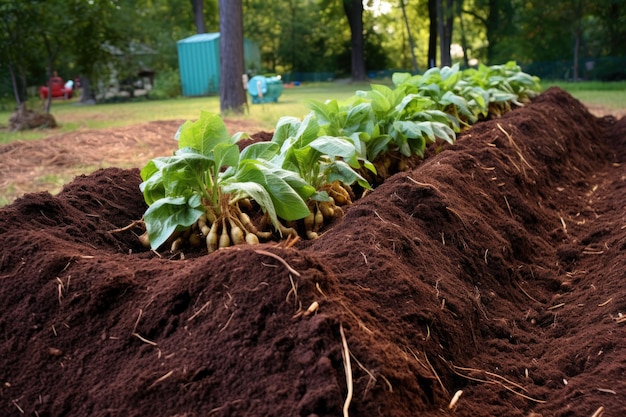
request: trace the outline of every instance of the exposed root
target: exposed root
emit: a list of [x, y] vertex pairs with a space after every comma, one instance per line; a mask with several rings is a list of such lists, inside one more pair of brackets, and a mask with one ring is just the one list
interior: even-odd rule
[[142, 218], [141, 220], [136, 220], [132, 222], [128, 225], [121, 228], [110, 230], [109, 233], [118, 233], [122, 232], [127, 231], [135, 227], [141, 227], [145, 228], [145, 224]]
[[336, 218], [343, 216], [343, 210], [335, 204], [335, 199], [331, 196], [329, 201], [320, 202], [316, 201], [310, 201], [309, 206], [310, 214], [302, 220], [302, 222], [304, 233], [307, 239], [312, 240], [319, 238], [320, 233], [324, 226], [329, 224]]
[[350, 186], [342, 183], [338, 181], [334, 181], [326, 186], [324, 188], [337, 206], [349, 205], [352, 204], [354, 195]]
[[[521, 162], [527, 166], [536, 174], [537, 172], [534, 168], [524, 157], [522, 153], [520, 148], [518, 146], [514, 141], [509, 133], [505, 131], [499, 123], [497, 123], [497, 127], [504, 133], [512, 147], [514, 148]], [[523, 172], [524, 176], [526, 176], [526, 174], [525, 170], [520, 170]]]
[[298, 271], [293, 268], [281, 257], [273, 253], [263, 250], [259, 249], [254, 251], [258, 254], [259, 254], [271, 257], [277, 260], [282, 264], [283, 264], [288, 271], [292, 274], [297, 277], [300, 277], [301, 275]]
[[[323, 228], [344, 214], [336, 201], [340, 201], [344, 204], [351, 204], [353, 193], [348, 187], [336, 181], [324, 189], [330, 196], [329, 201], [309, 201], [310, 215], [301, 220], [275, 224], [270, 221], [267, 212], [262, 216], [258, 224], [252, 221], [251, 217], [241, 209], [254, 210], [252, 203], [247, 199], [241, 199], [234, 203], [230, 202], [228, 195], [223, 196], [220, 201], [219, 214], [207, 201], [204, 205], [206, 213], [202, 214], [197, 221], [184, 231], [176, 231], [167, 240], [164, 245], [173, 253], [180, 253], [187, 248], [197, 248], [205, 245], [209, 254], [218, 250], [241, 244], [255, 245], [272, 240], [287, 240], [287, 247], [295, 244], [300, 236], [310, 240], [318, 238]], [[146, 227], [143, 220], [133, 222], [129, 225], [110, 232], [121, 232], [140, 226]], [[147, 231], [138, 237], [144, 247], [151, 248]]]
[[343, 410], [343, 416], [348, 417], [349, 415], [348, 411], [352, 399], [353, 393], [353, 379], [350, 358], [350, 353], [345, 335], [342, 324], [340, 324], [340, 333], [342, 341], [342, 353], [346, 377], [347, 391], [346, 399], [344, 403]]
[[157, 379], [147, 388], [150, 389], [156, 386], [156, 385], [172, 376], [174, 374], [174, 370], [172, 370]]
[[425, 351], [424, 350], [424, 355], [427, 365], [428, 363], [429, 368], [437, 380], [444, 393], [449, 396], [449, 391], [447, 390], [438, 374], [428, 358], [428, 357]]
[[[526, 388], [499, 375], [487, 371], [483, 371], [476, 369], [457, 366], [451, 364], [453, 372], [462, 377], [473, 381], [490, 384], [495, 384], [500, 386], [513, 393], [514, 394], [531, 401], [538, 403], [546, 403], [546, 401], [534, 398], [518, 391], [529, 392]], [[485, 374], [485, 379], [478, 378], [461, 373], [460, 371], [471, 372], [479, 372]]]
[[454, 409], [463, 392], [462, 390], [458, 390], [452, 398], [448, 406], [449, 411], [450, 410]]

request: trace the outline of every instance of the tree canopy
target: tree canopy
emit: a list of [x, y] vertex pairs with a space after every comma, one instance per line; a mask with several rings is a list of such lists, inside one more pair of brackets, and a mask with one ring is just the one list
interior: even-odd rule
[[[261, 73], [332, 72], [335, 76], [361, 79], [373, 71], [395, 69], [425, 71], [429, 66], [460, 62], [466, 65], [475, 62], [494, 64], [516, 59], [522, 65], [561, 60], [571, 68], [570, 78], [586, 74], [579, 64], [604, 57], [626, 57], [626, 4], [621, 0], [341, 0], [241, 0], [243, 16], [243, 36], [260, 45], [262, 61]], [[159, 74], [178, 72], [176, 41], [202, 31], [215, 32], [220, 30], [218, 0], [39, 0], [0, 0], [0, 98], [13, 97], [18, 103], [26, 98], [28, 88], [44, 84], [53, 71], [65, 78], [84, 77], [98, 94], [114, 72], [120, 77], [131, 76], [140, 66], [149, 67]], [[141, 55], [138, 50], [150, 52]]]

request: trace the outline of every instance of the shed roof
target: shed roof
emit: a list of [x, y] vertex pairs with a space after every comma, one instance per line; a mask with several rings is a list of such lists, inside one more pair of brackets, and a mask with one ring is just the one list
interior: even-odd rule
[[187, 43], [202, 42], [211, 41], [219, 38], [221, 33], [217, 32], [212, 32], [214, 33], [206, 33], [193, 35], [187, 38], [178, 41], [178, 43]]

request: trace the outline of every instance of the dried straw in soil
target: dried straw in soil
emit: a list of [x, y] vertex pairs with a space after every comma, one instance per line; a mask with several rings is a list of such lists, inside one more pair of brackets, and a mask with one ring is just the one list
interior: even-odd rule
[[[70, 174], [75, 175], [93, 172], [97, 169], [111, 166], [120, 168], [141, 167], [155, 157], [171, 155], [178, 145], [173, 139], [178, 127], [184, 122], [180, 120], [152, 121], [144, 124], [119, 128], [97, 129], [84, 129], [74, 132], [54, 135], [42, 140], [32, 141], [16, 141], [0, 147], [0, 157], [3, 161], [0, 167], [0, 193], [5, 192], [16, 196], [29, 192], [34, 192], [49, 188], [50, 184], [45, 184], [46, 180], [50, 180]], [[231, 134], [257, 128], [256, 122], [246, 120], [226, 119], [225, 122]]]

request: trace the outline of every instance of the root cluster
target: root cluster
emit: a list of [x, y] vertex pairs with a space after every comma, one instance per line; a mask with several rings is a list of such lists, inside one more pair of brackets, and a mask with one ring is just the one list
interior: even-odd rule
[[[338, 182], [327, 185], [324, 189], [329, 195], [329, 201], [320, 202], [311, 200], [309, 204], [310, 214], [302, 220], [284, 222], [280, 221], [276, 226], [269, 220], [269, 216], [265, 213], [260, 216], [251, 214], [260, 209], [247, 199], [243, 199], [233, 204], [228, 204], [228, 195], [222, 198], [220, 214], [216, 214], [212, 208], [207, 205], [207, 211], [191, 226], [184, 230], [173, 233], [165, 244], [173, 252], [178, 252], [185, 248], [198, 248], [205, 245], [209, 254], [217, 250], [241, 244], [255, 245], [262, 242], [292, 238], [300, 236], [310, 239], [318, 238], [324, 226], [329, 224], [336, 218], [343, 217], [343, 211], [340, 206], [351, 204], [354, 197], [350, 188]], [[148, 232], [138, 237], [144, 247], [150, 247]], [[260, 219], [256, 223], [251, 217]]]

